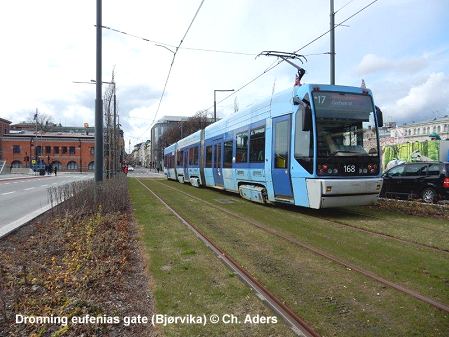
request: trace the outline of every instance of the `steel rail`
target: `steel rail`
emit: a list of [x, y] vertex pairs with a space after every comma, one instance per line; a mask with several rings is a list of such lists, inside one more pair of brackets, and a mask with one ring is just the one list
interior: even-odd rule
[[270, 307], [290, 325], [292, 330], [299, 336], [308, 337], [320, 337], [319, 334], [291, 309], [266, 288], [242, 267], [232, 257], [219, 247], [203, 233], [193, 224], [185, 219], [163, 200], [163, 199], [137, 178], [135, 179], [152, 194], [202, 241], [205, 245], [213, 251], [223, 262], [226, 265], [232, 270], [249, 286], [258, 294], [260, 298], [266, 302]]
[[213, 204], [205, 200], [173, 187], [161, 182], [157, 182], [158, 184], [162, 184], [170, 189], [175, 190], [185, 195], [209, 205], [230, 215], [254, 226], [266, 232], [312, 252], [315, 254], [328, 259], [351, 270], [359, 273], [365, 276], [408, 295], [443, 311], [449, 313], [449, 306], [431, 298], [423, 295], [413, 290], [396, 283], [390, 281], [378, 275], [323, 251], [308, 244], [301, 242], [298, 240], [279, 233], [275, 230], [267, 227], [257, 222], [242, 216], [236, 213], [219, 206]]
[[[339, 225], [352, 228], [361, 232], [369, 233], [378, 236], [395, 240], [401, 242], [405, 243], [409, 243], [415, 245], [445, 253], [449, 253], [449, 249], [443, 248], [438, 247], [434, 245], [423, 243], [413, 240], [409, 240], [401, 238], [397, 236], [369, 229], [364, 228], [354, 225], [352, 225], [342, 221], [329, 218], [312, 215], [307, 215], [309, 216], [324, 220], [333, 223], [339, 224]], [[363, 214], [354, 212], [353, 214], [365, 215]], [[383, 220], [380, 218], [372, 217], [378, 220]]]

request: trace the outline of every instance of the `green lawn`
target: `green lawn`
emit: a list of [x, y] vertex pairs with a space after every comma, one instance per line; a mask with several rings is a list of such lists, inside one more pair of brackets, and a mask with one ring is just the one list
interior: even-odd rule
[[[220, 316], [227, 314], [234, 314], [243, 320], [247, 314], [256, 315], [273, 316], [273, 312], [262, 304], [250, 289], [244, 284], [184, 225], [149, 192], [135, 179], [129, 179], [130, 194], [135, 218], [140, 225], [142, 241], [144, 245], [148, 260], [149, 270], [152, 280], [152, 289], [155, 300], [155, 313], [179, 316], [190, 314], [197, 315], [205, 315], [216, 314]], [[178, 324], [159, 327], [164, 336], [295, 336], [285, 324], [279, 318], [277, 324], [218, 324], [196, 325]]]
[[[255, 220], [275, 230], [328, 252], [395, 282], [399, 282], [408, 287], [448, 304], [449, 254], [376, 236], [312, 217], [309, 211], [301, 211], [271, 207], [251, 203], [231, 194], [222, 193], [209, 189], [196, 189], [190, 186], [166, 181], [144, 181], [171, 205], [175, 205], [177, 211], [201, 228], [273, 291], [282, 297], [324, 335], [358, 336], [362, 335], [371, 336], [446, 336], [449, 329], [449, 316], [441, 311], [378, 283], [265, 232], [245, 222], [180, 193], [176, 193], [166, 186], [174, 187]], [[223, 198], [233, 203], [222, 203]]]

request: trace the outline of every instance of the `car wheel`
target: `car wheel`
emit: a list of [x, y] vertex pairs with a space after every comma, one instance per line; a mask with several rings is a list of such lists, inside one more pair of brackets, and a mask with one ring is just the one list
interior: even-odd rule
[[433, 203], [435, 202], [437, 198], [436, 191], [432, 188], [425, 188], [422, 192], [421, 196], [422, 196], [423, 201], [427, 203]]

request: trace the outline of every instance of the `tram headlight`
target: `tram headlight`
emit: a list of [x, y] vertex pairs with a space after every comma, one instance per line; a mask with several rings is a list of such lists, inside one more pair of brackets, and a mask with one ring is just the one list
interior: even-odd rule
[[368, 171], [369, 173], [374, 174], [376, 172], [377, 168], [377, 164], [373, 163], [369, 163], [371, 164], [368, 164]]

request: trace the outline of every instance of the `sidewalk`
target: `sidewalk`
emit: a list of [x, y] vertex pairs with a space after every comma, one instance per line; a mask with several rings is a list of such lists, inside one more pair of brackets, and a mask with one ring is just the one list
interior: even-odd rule
[[36, 178], [49, 177], [49, 175], [40, 176], [39, 174], [34, 175], [16, 174], [3, 174], [1, 175], [0, 176], [0, 181], [14, 180], [25, 179], [31, 179]]

